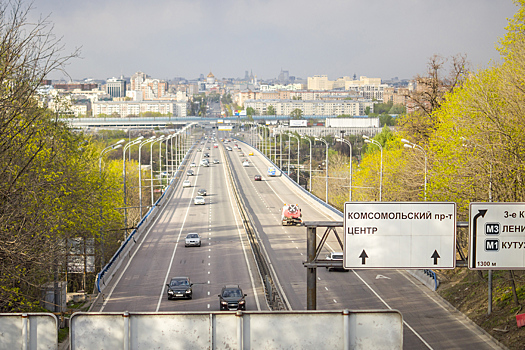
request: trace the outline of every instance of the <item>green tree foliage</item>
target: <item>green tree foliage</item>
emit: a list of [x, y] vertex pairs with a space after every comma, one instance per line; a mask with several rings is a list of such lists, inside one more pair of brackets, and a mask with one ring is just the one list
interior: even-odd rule
[[[54, 271], [59, 271], [62, 280], [65, 271], [67, 238], [79, 237], [99, 239], [102, 227], [110, 230], [120, 225], [120, 213], [114, 209], [118, 202], [117, 177], [105, 171], [99, 173], [98, 162], [99, 150], [87, 137], [80, 133], [72, 131], [58, 119], [57, 114], [38, 107], [36, 89], [49, 72], [60, 67], [73, 55], [64, 57], [60, 55], [59, 44], [49, 31], [49, 24], [45, 22], [30, 23], [26, 20], [29, 9], [20, 2], [11, 2], [0, 5], [0, 19], [4, 25], [0, 29], [0, 44], [2, 55], [0, 62], [0, 137], [0, 257], [0, 312], [25, 311], [35, 309], [39, 303], [42, 284], [53, 280]], [[105, 221], [100, 220], [100, 211]]]
[[269, 105], [267, 108], [266, 114], [269, 115], [274, 115], [276, 114], [275, 109], [272, 105]]
[[247, 115], [250, 116], [256, 115], [258, 114], [257, 110], [253, 109], [255, 108], [250, 107], [249, 106], [246, 110]]
[[290, 117], [295, 120], [302, 119], [303, 112], [302, 110], [297, 108], [298, 109], [294, 109], [290, 114]]

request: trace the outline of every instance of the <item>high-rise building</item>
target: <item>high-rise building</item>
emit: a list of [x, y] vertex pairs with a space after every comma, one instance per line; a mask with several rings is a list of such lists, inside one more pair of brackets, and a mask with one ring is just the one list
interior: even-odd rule
[[106, 85], [106, 93], [112, 97], [116, 98], [117, 97], [125, 97], [126, 95], [126, 82], [122, 77], [120, 78], [112, 78], [107, 80]]

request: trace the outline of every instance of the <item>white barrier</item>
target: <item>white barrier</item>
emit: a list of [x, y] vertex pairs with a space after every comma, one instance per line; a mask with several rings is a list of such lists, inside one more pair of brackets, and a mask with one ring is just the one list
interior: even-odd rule
[[70, 338], [70, 350], [92, 349], [251, 349], [402, 349], [403, 341], [403, 322], [401, 314], [395, 310], [343, 311], [236, 312], [138, 313], [76, 313], [71, 317]]
[[37, 350], [51, 349], [56, 350], [58, 347], [58, 327], [57, 318], [52, 313], [0, 313], [0, 350], [6, 350], [17, 349], [28, 350], [39, 349]]

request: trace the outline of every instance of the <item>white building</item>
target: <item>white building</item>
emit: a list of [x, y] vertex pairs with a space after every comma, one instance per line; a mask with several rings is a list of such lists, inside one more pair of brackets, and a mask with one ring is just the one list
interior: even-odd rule
[[303, 115], [310, 115], [329, 116], [346, 114], [345, 115], [355, 116], [364, 115], [366, 107], [370, 107], [370, 110], [373, 111], [373, 102], [370, 100], [305, 100], [246, 100], [244, 103], [245, 109], [250, 107], [257, 111], [260, 116], [266, 114], [267, 108], [272, 105], [277, 115], [290, 115], [290, 113], [296, 109], [300, 109]]
[[164, 115], [179, 117], [183, 117], [187, 116], [187, 102], [165, 101], [98, 101], [93, 103], [92, 108], [94, 118], [102, 114], [110, 116], [116, 114], [120, 117], [126, 117], [131, 115], [135, 116], [139, 116], [143, 113], [152, 112], [160, 113]]

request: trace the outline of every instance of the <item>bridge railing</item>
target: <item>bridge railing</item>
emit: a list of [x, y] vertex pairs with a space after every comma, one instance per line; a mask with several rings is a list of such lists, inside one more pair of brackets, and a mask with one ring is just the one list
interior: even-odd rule
[[271, 312], [256, 311], [242, 312], [211, 312], [116, 313], [76, 313], [71, 316], [70, 339], [70, 349], [201, 349], [265, 349], [269, 348], [294, 349], [403, 349], [403, 317], [397, 310], [362, 310], [358, 311], [340, 310], [338, 311], [293, 311]]

